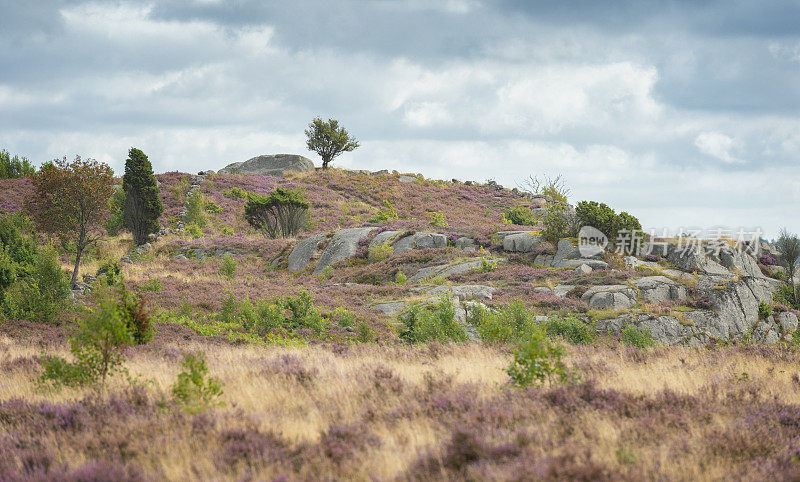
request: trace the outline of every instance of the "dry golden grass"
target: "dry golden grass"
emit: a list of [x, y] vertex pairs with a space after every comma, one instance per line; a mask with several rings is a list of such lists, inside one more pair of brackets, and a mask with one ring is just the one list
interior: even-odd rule
[[[215, 410], [218, 418], [215, 434], [235, 429], [274, 434], [297, 450], [329, 444], [331, 427], [368, 423], [369, 436], [379, 439], [339, 462], [312, 462], [296, 470], [292, 478], [313, 479], [327, 475], [355, 480], [409, 478], [462, 479], [511, 477], [503, 461], [494, 461], [478, 468], [452, 469], [447, 448], [459, 423], [478, 425], [493, 445], [528, 443], [525, 458], [540, 460], [573, 456], [570, 447], [591, 447], [591, 460], [563, 464], [592, 464], [635, 479], [723, 480], [730, 475], [731, 463], [743, 463], [709, 451], [707, 440], [719, 433], [728, 434], [738, 421], [735, 411], [699, 414], [695, 424], [692, 413], [658, 415], [658, 409], [634, 408], [654, 411], [646, 417], [584, 407], [574, 411], [561, 411], [560, 402], [548, 401], [545, 389], [522, 392], [508, 388], [505, 370], [511, 356], [507, 350], [477, 344], [406, 346], [355, 345], [341, 353], [322, 345], [298, 348], [237, 346], [214, 344], [196, 338], [186, 341], [164, 341], [129, 352], [127, 366], [131, 373], [153, 381], [148, 390], [156, 397], [167, 397], [179, 370], [179, 350], [206, 352], [211, 374], [224, 382], [224, 407]], [[792, 406], [800, 402], [796, 357], [764, 356], [745, 350], [717, 350], [661, 347], [644, 352], [617, 345], [569, 346], [569, 362], [582, 370], [584, 379], [593, 379], [598, 390], [608, 390], [612, 401], [617, 393], [635, 407], [655, 403], [665, 390], [723, 407], [745, 387], [758, 387], [757, 399]], [[217, 436], [195, 438], [183, 422], [169, 422], [169, 438], [145, 424], [132, 430], [147, 444], [132, 458], [140, 470], [168, 480], [235, 479], [247, 473], [258, 478], [270, 478], [286, 470], [286, 464], [266, 460], [244, 469], [239, 465], [223, 469], [215, 457], [227, 449]], [[19, 398], [30, 401], [73, 402], [93, 393], [89, 390], [39, 391], [29, 370], [0, 370], [0, 401]], [[40, 351], [34, 343], [2, 336], [0, 340], [0, 368], [13, 360], [37, 356]], [[57, 433], [47, 433], [49, 447], [57, 447], [57, 460], [74, 468], [93, 456], [63, 441]], [[380, 367], [401, 381], [396, 389], [380, 384], [374, 373]], [[472, 407], [430, 412], [440, 398]], [[425, 463], [442, 464], [441, 472], [418, 472]], [[125, 389], [126, 383], [117, 378], [108, 388], [109, 394]], [[566, 471], [545, 478], [573, 478], [583, 473]], [[67, 355], [67, 346], [50, 346], [47, 353]], [[648, 417], [655, 417], [652, 429], [637, 428]], [[680, 447], [691, 452], [683, 457], [675, 456]], [[9, 427], [0, 416], [0, 432]], [[710, 395], [709, 387], [716, 385], [719, 391]]]

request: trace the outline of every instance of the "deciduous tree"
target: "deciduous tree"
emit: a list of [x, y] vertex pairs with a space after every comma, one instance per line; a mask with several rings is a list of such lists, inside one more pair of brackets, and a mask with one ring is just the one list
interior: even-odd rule
[[104, 234], [103, 223], [109, 215], [109, 202], [113, 192], [114, 177], [112, 169], [106, 164], [91, 159], [83, 161], [79, 156], [72, 162], [68, 162], [66, 158], [55, 160], [47, 169], [41, 169], [31, 177], [35, 188], [34, 193], [26, 200], [26, 208], [42, 232], [74, 239], [76, 252], [75, 263], [70, 285], [75, 286], [82, 254], [86, 247], [100, 240]]
[[353, 138], [348, 133], [344, 128], [339, 126], [338, 121], [334, 119], [330, 119], [326, 122], [317, 116], [309, 125], [305, 133], [307, 137], [307, 148], [317, 153], [321, 156], [323, 169], [327, 169], [329, 163], [337, 156], [344, 152], [351, 151], [359, 147], [359, 143]]

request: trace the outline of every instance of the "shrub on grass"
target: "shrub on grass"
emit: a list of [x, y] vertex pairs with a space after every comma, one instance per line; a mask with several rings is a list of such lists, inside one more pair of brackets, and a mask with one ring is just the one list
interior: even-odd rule
[[187, 226], [194, 225], [199, 228], [204, 228], [207, 224], [207, 217], [205, 209], [206, 204], [205, 197], [199, 189], [194, 189], [189, 195], [187, 200], [186, 213], [184, 217], [184, 222]]
[[407, 312], [401, 315], [400, 319], [406, 327], [399, 333], [400, 338], [409, 343], [421, 343], [433, 341], [438, 341], [442, 343], [455, 342], [462, 342], [467, 340], [467, 335], [463, 326], [455, 320], [455, 308], [451, 298], [443, 295], [437, 303], [431, 306], [415, 305]]
[[223, 385], [218, 379], [208, 376], [208, 369], [204, 353], [195, 354], [184, 354], [184, 358], [181, 364], [184, 368], [182, 372], [178, 374], [176, 382], [171, 386], [171, 391], [175, 400], [183, 406], [185, 410], [191, 413], [199, 413], [211, 407], [224, 404], [219, 399], [223, 393]]
[[234, 257], [230, 254], [226, 253], [222, 258], [221, 263], [219, 269], [220, 274], [225, 277], [229, 279], [233, 279], [236, 273], [237, 269], [237, 263]]
[[656, 343], [652, 337], [648, 329], [644, 328], [639, 328], [627, 325], [621, 330], [622, 340], [623, 344], [637, 348], [646, 349], [655, 345]]
[[506, 210], [504, 214], [504, 217], [507, 222], [517, 225], [536, 225], [539, 220], [537, 215], [529, 208], [525, 206], [518, 205]]
[[571, 343], [576, 344], [582, 344], [586, 345], [592, 343], [595, 338], [595, 333], [592, 328], [580, 320], [573, 317], [550, 317], [545, 324], [546, 328], [546, 333], [551, 336], [556, 335], [562, 337]]
[[294, 236], [308, 224], [310, 218], [309, 213], [310, 204], [303, 194], [298, 192], [278, 187], [267, 196], [249, 193], [247, 202], [245, 206], [245, 218], [250, 225], [272, 238]]
[[383, 200], [381, 209], [379, 209], [375, 216], [368, 221], [371, 223], [381, 223], [392, 220], [397, 219], [398, 215], [393, 205], [387, 200]]
[[136, 343], [135, 330], [136, 320], [132, 320], [126, 315], [128, 308], [123, 306], [106, 291], [101, 291], [96, 305], [78, 324], [78, 330], [71, 340], [71, 352], [75, 360], [71, 362], [59, 357], [52, 357], [44, 360], [44, 371], [40, 379], [41, 383], [57, 388], [63, 386], [105, 385], [106, 379], [116, 373], [125, 373], [123, 349]]
[[510, 378], [513, 385], [522, 388], [547, 384], [551, 386], [558, 384], [570, 383], [578, 379], [577, 375], [565, 365], [563, 358], [566, 352], [563, 346], [554, 342], [547, 337], [542, 327], [536, 326], [526, 334], [514, 351], [512, 362], [506, 371]]

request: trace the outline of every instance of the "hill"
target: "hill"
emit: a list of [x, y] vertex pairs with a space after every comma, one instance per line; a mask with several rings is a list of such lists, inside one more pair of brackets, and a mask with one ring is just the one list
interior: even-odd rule
[[[798, 312], [783, 299], [787, 284], [769, 243], [721, 238], [713, 251], [684, 238], [642, 238], [650, 254], [635, 256], [609, 249], [588, 253], [575, 237], [552, 238], [548, 233], [548, 212], [576, 210], [551, 194], [527, 193], [489, 183], [432, 180], [413, 174], [328, 169], [275, 176], [172, 172], [157, 175], [164, 208], [159, 236], [135, 249], [127, 232], [105, 238], [81, 267], [82, 282], [54, 324], [11, 318], [0, 323], [0, 480], [108, 477], [115, 480], [162, 479], [550, 479], [713, 479], [734, 473], [737, 478], [794, 477], [800, 401]], [[98, 311], [105, 290], [123, 288], [142, 300], [144, 313], [156, 329], [152, 342], [127, 347], [122, 354], [129, 377], [113, 377], [106, 387], [44, 388], [41, 381], [48, 357], [69, 355], [68, 340], [88, 308]], [[248, 192], [267, 195], [279, 186], [303, 193], [310, 203], [310, 222], [296, 238], [271, 239], [250, 227], [243, 215]], [[195, 392], [174, 389], [186, 353], [206, 353], [208, 374], [195, 365], [192, 380], [219, 379], [224, 393], [215, 399], [209, 387]], [[17, 212], [32, 185], [24, 180], [0, 180], [0, 210]], [[62, 264], [70, 265], [70, 245], [57, 246]], [[185, 405], [179, 394], [194, 393], [196, 405]]]

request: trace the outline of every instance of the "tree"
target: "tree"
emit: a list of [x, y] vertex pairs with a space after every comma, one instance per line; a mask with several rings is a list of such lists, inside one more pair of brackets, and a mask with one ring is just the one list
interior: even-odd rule
[[321, 156], [323, 163], [322, 165], [323, 169], [327, 169], [329, 163], [337, 156], [344, 152], [351, 151], [359, 147], [359, 143], [353, 138], [348, 133], [343, 127], [339, 127], [338, 121], [334, 119], [330, 119], [326, 122], [317, 116], [309, 125], [305, 133], [307, 137], [307, 148], [317, 153]]
[[158, 231], [158, 219], [164, 210], [159, 194], [159, 189], [148, 157], [140, 150], [136, 148], [131, 148], [125, 166], [125, 173], [123, 177], [123, 189], [125, 193], [125, 203], [124, 212], [125, 226], [131, 230], [135, 244], [140, 245], [146, 243], [149, 235]]
[[307, 224], [309, 216], [308, 211], [310, 204], [302, 194], [291, 190], [278, 187], [267, 196], [260, 195], [248, 192], [248, 200], [245, 206], [245, 218], [252, 227], [264, 231], [271, 238], [295, 236]]
[[790, 233], [786, 228], [782, 228], [779, 235], [776, 245], [780, 254], [780, 260], [788, 275], [788, 281], [791, 287], [793, 302], [798, 303], [798, 297], [797, 288], [794, 281], [794, 278], [798, 268], [798, 261], [800, 261], [800, 238], [795, 234]]
[[98, 241], [104, 235], [103, 223], [109, 215], [110, 199], [113, 193], [113, 170], [106, 164], [91, 160], [83, 160], [78, 156], [73, 163], [67, 162], [66, 157], [54, 161], [51, 167], [39, 171], [31, 177], [35, 192], [26, 200], [26, 208], [41, 231], [71, 239], [75, 241], [76, 257], [70, 286], [75, 286], [82, 254], [86, 247]]
[[0, 150], [0, 179], [10, 179], [23, 177], [27, 177], [33, 174], [35, 170], [27, 158], [20, 158], [16, 155], [11, 157], [9, 152], [5, 150]]

